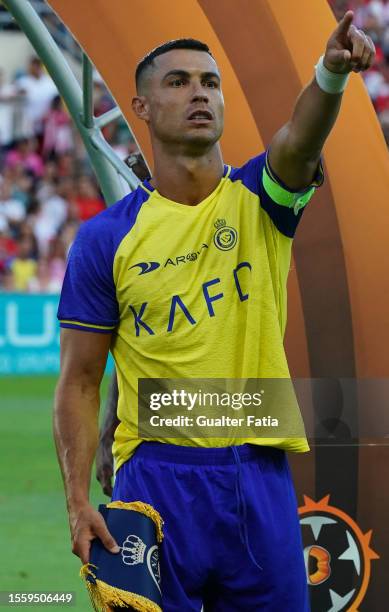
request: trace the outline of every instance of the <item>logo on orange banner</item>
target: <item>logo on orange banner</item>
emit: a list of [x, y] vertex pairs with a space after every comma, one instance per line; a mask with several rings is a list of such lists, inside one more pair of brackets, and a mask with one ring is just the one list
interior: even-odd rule
[[310, 588], [310, 593], [312, 609], [356, 612], [366, 593], [370, 578], [372, 559], [378, 559], [379, 555], [370, 548], [371, 530], [364, 534], [354, 520], [343, 511], [329, 504], [330, 495], [326, 495], [322, 500], [316, 502], [304, 495], [304, 505], [299, 508], [300, 522], [302, 530], [307, 581]]

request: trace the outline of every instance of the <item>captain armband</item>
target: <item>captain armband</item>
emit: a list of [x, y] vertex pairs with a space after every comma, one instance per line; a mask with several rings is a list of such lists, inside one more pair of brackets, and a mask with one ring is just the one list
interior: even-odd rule
[[266, 156], [266, 162], [263, 171], [262, 181], [265, 192], [275, 203], [293, 209], [296, 216], [300, 210], [306, 206], [314, 194], [315, 190], [323, 184], [324, 176], [322, 162], [319, 163], [315, 177], [311, 184], [302, 191], [290, 191], [275, 174], [270, 167], [268, 160], [268, 156]]

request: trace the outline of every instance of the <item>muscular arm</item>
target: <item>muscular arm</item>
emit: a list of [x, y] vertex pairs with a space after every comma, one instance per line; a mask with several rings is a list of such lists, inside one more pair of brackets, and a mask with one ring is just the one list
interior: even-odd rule
[[[315, 77], [303, 90], [298, 98], [290, 121], [277, 132], [270, 145], [269, 162], [272, 169], [290, 189], [301, 190], [311, 183], [317, 168], [323, 146], [336, 121], [341, 106], [342, 94], [330, 94], [320, 89]], [[357, 72], [365, 70], [370, 67], [374, 59], [375, 51], [373, 41], [352, 25], [353, 13], [348, 11], [328, 41], [324, 59], [324, 66], [333, 73], [344, 74], [353, 71]]]
[[91, 332], [83, 332], [71, 329], [61, 329], [61, 373], [56, 391], [53, 428], [58, 457], [64, 482], [72, 540], [72, 550], [85, 564], [89, 559], [90, 541], [97, 536], [111, 552], [119, 552], [116, 543], [109, 533], [101, 516], [89, 503], [89, 492], [92, 466], [98, 442], [99, 387], [103, 375], [111, 338], [109, 334], [102, 334]]
[[274, 137], [270, 146], [269, 162], [272, 169], [290, 189], [302, 189], [311, 183], [318, 165], [323, 145], [335, 122], [341, 105], [342, 94], [328, 94], [321, 90], [315, 79], [302, 91], [297, 101], [292, 118]]

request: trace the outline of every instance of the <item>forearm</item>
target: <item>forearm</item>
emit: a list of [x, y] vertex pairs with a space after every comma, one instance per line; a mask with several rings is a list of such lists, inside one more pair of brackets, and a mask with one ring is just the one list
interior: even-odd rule
[[290, 120], [275, 135], [271, 143], [269, 160], [271, 167], [290, 189], [300, 189], [311, 183], [316, 171], [324, 143], [334, 124], [339, 112], [342, 98], [342, 94], [329, 94], [320, 89], [315, 78], [303, 90], [297, 100]]
[[269, 161], [271, 168], [288, 188], [298, 191], [304, 189], [311, 184], [317, 171], [317, 166], [323, 146], [335, 123], [340, 109], [343, 93], [350, 71], [358, 72], [368, 69], [374, 61], [375, 49], [371, 39], [352, 25], [353, 15], [352, 11], [347, 11], [328, 41], [323, 59], [319, 60], [314, 78], [303, 90], [297, 100], [290, 120], [274, 136], [270, 145]]
[[336, 121], [340, 109], [343, 94], [329, 94], [322, 90], [317, 83], [316, 78], [314, 78], [303, 90], [298, 98], [290, 121], [288, 125], [289, 132], [288, 139], [289, 147], [293, 150], [294, 154], [308, 160], [318, 160], [324, 144]]
[[61, 376], [56, 391], [53, 428], [56, 447], [65, 487], [73, 552], [80, 557], [83, 563], [88, 563], [91, 542], [97, 536], [110, 552], [118, 552], [119, 548], [109, 532], [101, 515], [89, 502], [89, 494], [92, 466], [98, 442], [98, 417], [100, 401], [99, 391], [112, 335], [64, 328], [61, 331]]
[[99, 394], [98, 387], [85, 385], [81, 381], [71, 382], [63, 378], [59, 383], [56, 392], [54, 416], [54, 436], [65, 488], [67, 503], [69, 511], [74, 508], [88, 502], [92, 467], [98, 442], [98, 428]]

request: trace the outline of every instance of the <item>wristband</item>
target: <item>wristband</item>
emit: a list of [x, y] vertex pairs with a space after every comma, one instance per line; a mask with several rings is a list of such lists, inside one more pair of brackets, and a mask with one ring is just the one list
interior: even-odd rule
[[345, 90], [350, 74], [341, 74], [335, 73], [327, 69], [324, 64], [324, 56], [321, 56], [315, 68], [316, 72], [316, 80], [320, 88], [327, 93], [332, 94], [337, 94], [341, 93]]

